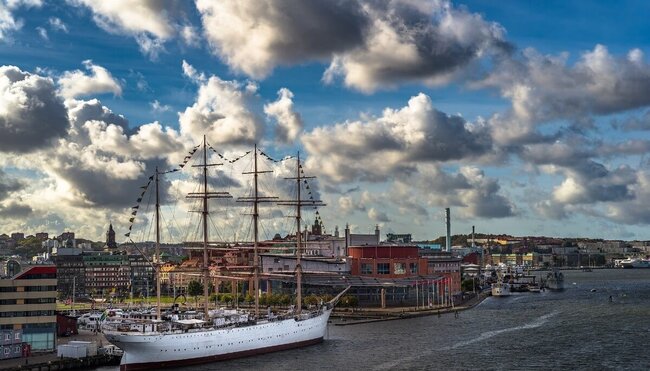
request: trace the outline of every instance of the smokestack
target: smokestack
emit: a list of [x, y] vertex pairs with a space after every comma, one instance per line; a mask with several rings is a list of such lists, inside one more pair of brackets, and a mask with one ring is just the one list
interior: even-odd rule
[[380, 225], [376, 224], [375, 233], [376, 240], [376, 244], [379, 244], [380, 242], [380, 231], [379, 226]]
[[449, 252], [451, 251], [451, 229], [450, 212], [450, 208], [446, 208], [445, 210], [446, 222], [446, 251]]
[[350, 232], [349, 225], [350, 224], [346, 223], [345, 232], [345, 249], [346, 257], [348, 254], [348, 250], [351, 242], [350, 239]]
[[475, 248], [475, 226], [472, 226], [472, 248]]

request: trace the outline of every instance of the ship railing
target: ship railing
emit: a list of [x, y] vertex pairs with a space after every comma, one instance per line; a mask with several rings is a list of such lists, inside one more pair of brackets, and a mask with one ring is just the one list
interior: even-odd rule
[[199, 327], [199, 325], [187, 325], [171, 321], [163, 321], [144, 319], [125, 319], [118, 321], [105, 321], [101, 327], [104, 332], [134, 333], [147, 334], [155, 334], [175, 332], [186, 332], [193, 328]]

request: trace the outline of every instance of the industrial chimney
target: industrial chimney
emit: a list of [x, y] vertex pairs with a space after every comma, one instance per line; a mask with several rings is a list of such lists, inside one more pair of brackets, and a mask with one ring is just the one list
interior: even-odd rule
[[445, 210], [446, 222], [446, 250], [447, 252], [451, 252], [451, 229], [450, 212], [450, 208], [446, 208]]

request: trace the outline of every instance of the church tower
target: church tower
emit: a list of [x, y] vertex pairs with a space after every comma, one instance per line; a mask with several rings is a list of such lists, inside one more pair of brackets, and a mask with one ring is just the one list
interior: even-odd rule
[[107, 232], [106, 233], [106, 242], [105, 249], [113, 249], [117, 248], [117, 245], [115, 239], [115, 232], [113, 228], [111, 223]]

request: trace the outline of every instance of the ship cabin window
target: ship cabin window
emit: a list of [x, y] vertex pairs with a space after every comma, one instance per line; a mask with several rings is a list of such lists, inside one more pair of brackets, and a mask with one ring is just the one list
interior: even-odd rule
[[416, 263], [411, 263], [409, 264], [410, 268], [410, 273], [414, 273], [412, 274], [418, 273], [418, 264]]
[[406, 274], [406, 263], [402, 263], [399, 262], [395, 263], [394, 264], [394, 274]]
[[372, 264], [366, 263], [362, 263], [361, 266], [361, 274], [372, 274], [373, 272], [373, 268]]
[[377, 263], [377, 273], [380, 274], [390, 274], [390, 264], [388, 263]]

